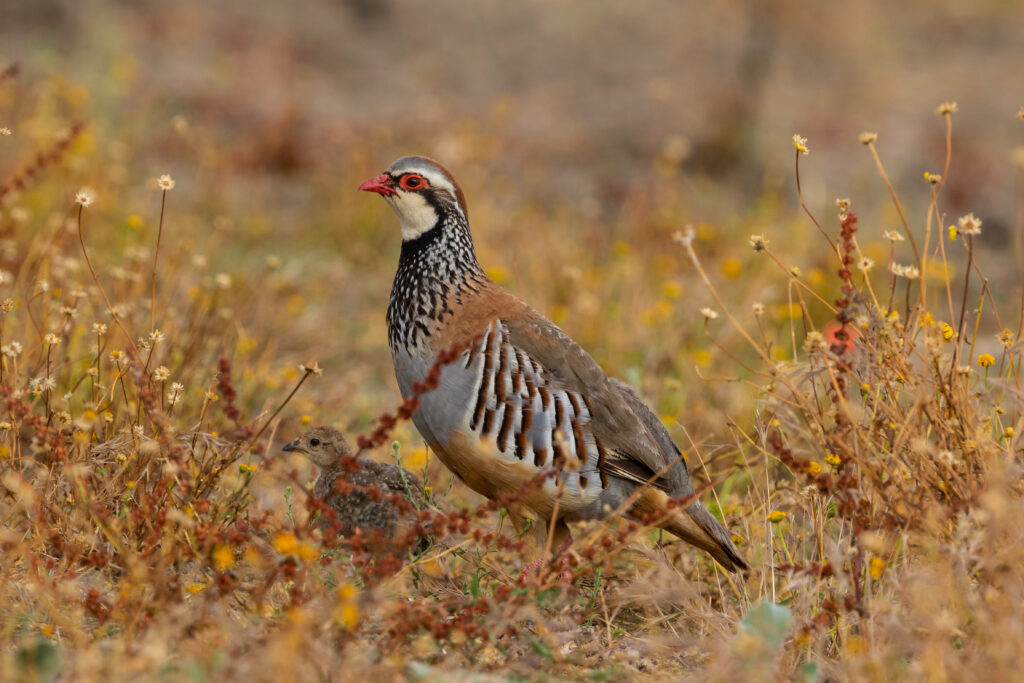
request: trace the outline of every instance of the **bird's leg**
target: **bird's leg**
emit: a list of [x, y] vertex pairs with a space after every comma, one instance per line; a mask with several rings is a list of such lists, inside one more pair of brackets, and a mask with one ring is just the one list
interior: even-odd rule
[[[568, 525], [563, 520], [559, 519], [555, 521], [552, 536], [552, 543], [558, 543], [557, 547], [552, 552], [551, 558], [553, 559], [558, 557], [562, 554], [571, 546], [573, 539]], [[520, 578], [524, 578], [528, 575], [535, 572], [539, 572], [544, 565], [546, 558], [542, 550], [541, 556], [528, 564], [524, 568]], [[547, 535], [545, 532], [541, 547], [546, 547], [546, 539]], [[539, 527], [542, 531], [546, 532], [548, 526]], [[571, 578], [571, 576], [565, 576], [565, 578]]]

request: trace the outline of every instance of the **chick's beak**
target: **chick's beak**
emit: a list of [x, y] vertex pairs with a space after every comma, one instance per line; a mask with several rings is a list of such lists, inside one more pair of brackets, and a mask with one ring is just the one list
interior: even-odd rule
[[300, 452], [304, 450], [301, 447], [299, 438], [286, 444], [282, 447], [282, 451], [289, 452], [298, 451]]
[[369, 179], [362, 183], [357, 189], [361, 191], [370, 191], [375, 192], [385, 197], [398, 194], [394, 188], [394, 183], [390, 176], [385, 173]]

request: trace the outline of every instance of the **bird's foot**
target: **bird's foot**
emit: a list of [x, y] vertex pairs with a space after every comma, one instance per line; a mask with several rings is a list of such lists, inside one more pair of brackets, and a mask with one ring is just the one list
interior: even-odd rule
[[[533, 573], [540, 574], [541, 570], [545, 564], [546, 557], [542, 556], [526, 565], [523, 570], [520, 576], [520, 580], [525, 580], [527, 576]], [[552, 554], [552, 559], [556, 558], [563, 554], [570, 546], [573, 540], [569, 535]], [[562, 579], [571, 580], [573, 576], [572, 572], [566, 570], [561, 573]]]
[[543, 567], [545, 558], [544, 557], [540, 557], [525, 566], [520, 576], [520, 579], [525, 580], [526, 577], [532, 573], [539, 572], [542, 567]]

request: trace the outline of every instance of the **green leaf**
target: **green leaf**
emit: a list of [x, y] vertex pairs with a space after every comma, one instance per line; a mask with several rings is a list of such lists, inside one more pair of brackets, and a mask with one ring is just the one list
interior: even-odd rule
[[546, 644], [535, 637], [531, 636], [529, 642], [532, 648], [541, 656], [549, 660], [553, 660], [553, 654]]
[[34, 643], [24, 646], [16, 652], [16, 661], [19, 669], [24, 672], [36, 674], [32, 677], [41, 680], [52, 680], [59, 669], [59, 651], [56, 645], [52, 642], [43, 638], [39, 638]]
[[804, 661], [798, 668], [799, 674], [802, 680], [807, 683], [812, 683], [820, 679], [820, 670], [816, 662], [810, 661]]
[[780, 648], [783, 644], [792, 621], [792, 614], [787, 607], [767, 601], [761, 601], [752, 607], [743, 618], [740, 623], [740, 629], [753, 635], [763, 642], [774, 648]]

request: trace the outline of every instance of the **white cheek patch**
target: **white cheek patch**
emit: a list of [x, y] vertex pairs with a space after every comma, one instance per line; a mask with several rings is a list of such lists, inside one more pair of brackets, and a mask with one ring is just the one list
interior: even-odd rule
[[437, 212], [422, 196], [416, 193], [399, 191], [397, 195], [386, 197], [386, 199], [399, 218], [403, 240], [407, 241], [415, 239], [435, 226], [438, 220]]

